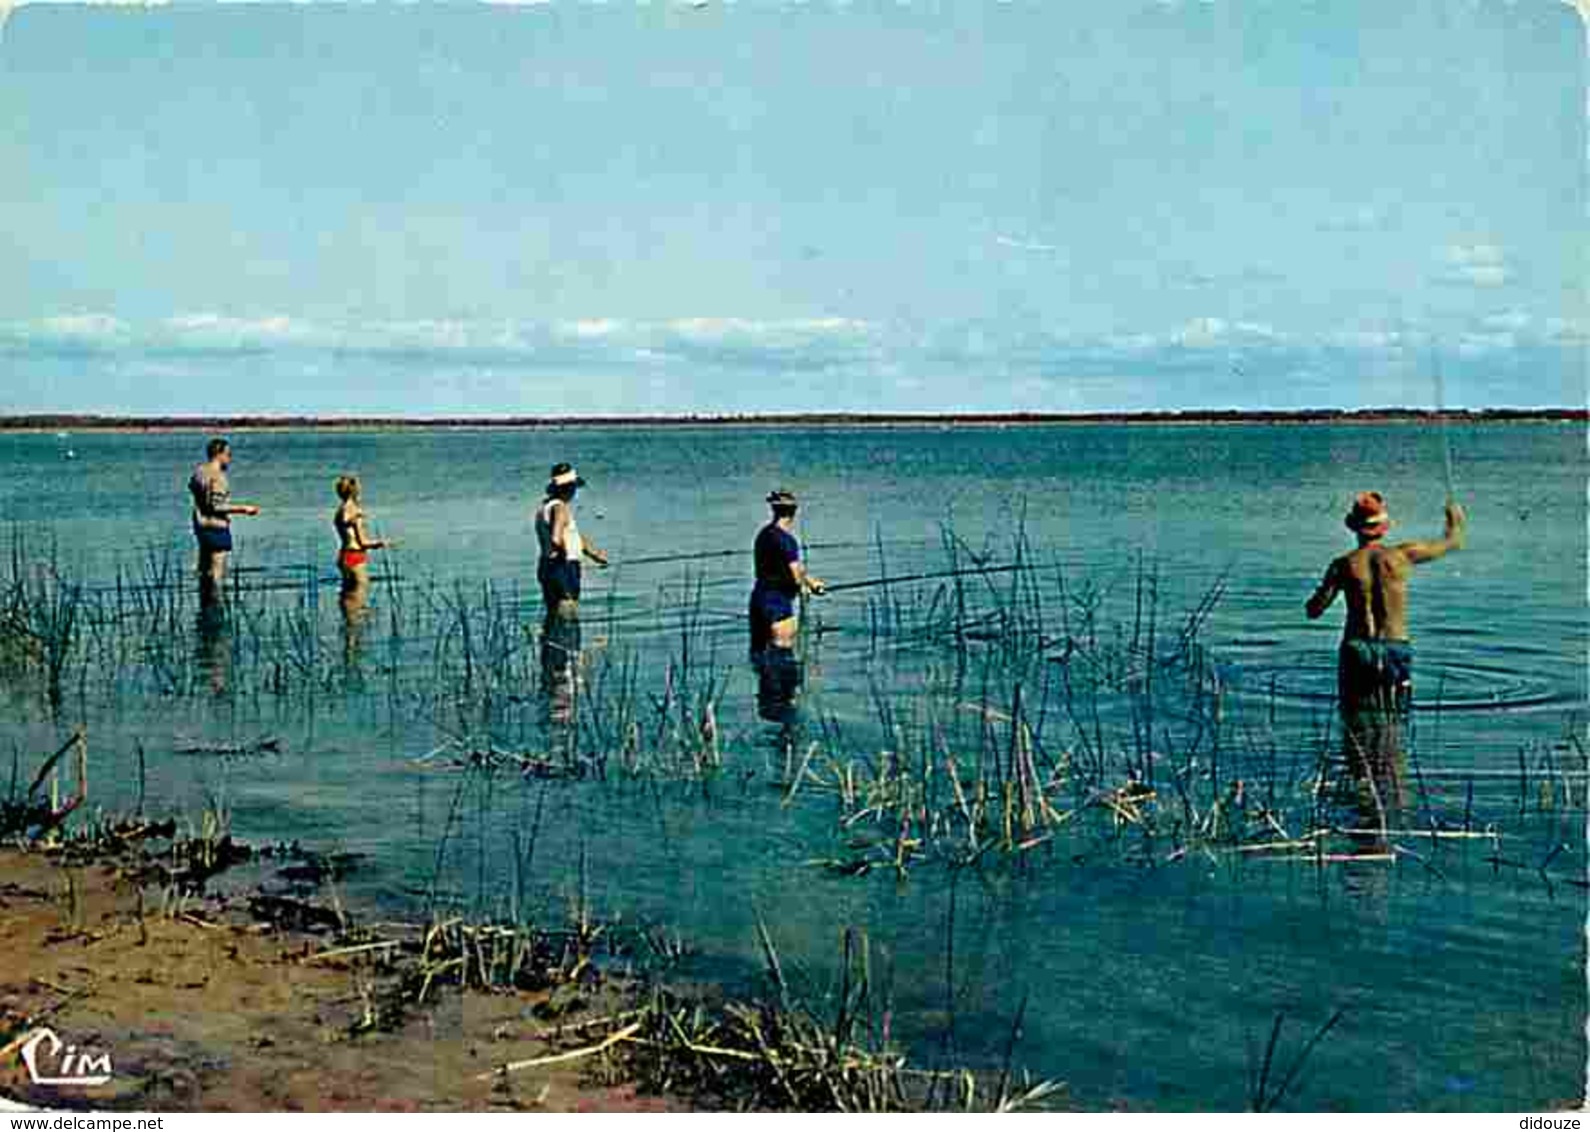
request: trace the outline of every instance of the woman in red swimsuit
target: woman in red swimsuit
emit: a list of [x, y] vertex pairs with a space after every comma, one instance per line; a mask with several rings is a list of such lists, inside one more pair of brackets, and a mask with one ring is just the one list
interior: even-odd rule
[[365, 516], [360, 505], [360, 485], [356, 476], [344, 475], [336, 479], [335, 490], [341, 501], [333, 517], [333, 524], [339, 539], [338, 567], [341, 578], [341, 603], [345, 618], [352, 622], [363, 609], [369, 588], [368, 551], [388, 547], [388, 542], [369, 538], [364, 523]]

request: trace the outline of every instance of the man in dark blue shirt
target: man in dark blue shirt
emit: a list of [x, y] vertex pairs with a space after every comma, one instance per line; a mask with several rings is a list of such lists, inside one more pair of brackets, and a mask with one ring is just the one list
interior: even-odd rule
[[779, 488], [766, 496], [774, 517], [757, 535], [754, 549], [756, 580], [750, 599], [749, 610], [752, 654], [759, 654], [769, 647], [793, 650], [798, 624], [795, 602], [802, 592], [820, 594], [824, 592], [823, 582], [807, 573], [801, 560], [799, 543], [792, 533], [798, 502], [791, 492]]

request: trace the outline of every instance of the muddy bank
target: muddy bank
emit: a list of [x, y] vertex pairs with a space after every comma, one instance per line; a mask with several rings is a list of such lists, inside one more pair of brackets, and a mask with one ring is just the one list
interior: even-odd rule
[[[354, 954], [316, 958], [335, 947], [328, 934], [267, 923], [238, 898], [188, 901], [182, 911], [158, 910], [150, 892], [107, 864], [61, 865], [36, 852], [0, 851], [0, 952], [8, 958], [0, 982], [0, 1094], [37, 1106], [180, 1111], [331, 1110], [660, 1110], [681, 1105], [637, 1094], [634, 1084], [604, 1084], [591, 1056], [493, 1076], [494, 1068], [590, 1044], [579, 1026], [612, 1005], [599, 995], [551, 1020], [569, 998], [557, 990], [439, 994], [371, 1025], [389, 987]], [[40, 1042], [34, 1053], [39, 1076], [60, 1076], [67, 1049], [111, 1058], [111, 1079], [104, 1084], [35, 1085], [20, 1057], [20, 1039], [46, 1026], [64, 1043], [60, 1050]]]
[[[773, 989], [767, 999], [727, 1000], [715, 987], [671, 985], [654, 972], [684, 945], [666, 935], [585, 922], [550, 928], [472, 922], [458, 917], [422, 924], [354, 922], [340, 906], [256, 886], [222, 896], [183, 889], [149, 853], [85, 858], [56, 851], [0, 850], [0, 952], [12, 958], [0, 980], [0, 1096], [40, 1107], [187, 1111], [616, 1111], [749, 1110], [818, 1111], [1006, 1110], [1063, 1104], [1063, 1085], [1033, 1080], [1008, 1063], [997, 1071], [915, 1067], [889, 1039], [889, 1012], [873, 998], [866, 937], [846, 934], [844, 981], [831, 1011], [795, 1001], [765, 929], [762, 939]], [[217, 859], [264, 856], [226, 841]]]

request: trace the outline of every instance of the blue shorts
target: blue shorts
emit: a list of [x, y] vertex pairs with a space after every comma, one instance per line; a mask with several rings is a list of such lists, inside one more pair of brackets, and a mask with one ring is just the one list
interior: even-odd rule
[[579, 600], [581, 593], [581, 568], [579, 562], [561, 558], [542, 558], [538, 565], [537, 577], [540, 584], [545, 605], [550, 612], [562, 602], [568, 600]]
[[230, 552], [233, 546], [229, 527], [208, 527], [194, 523], [193, 528], [200, 551], [208, 553]]
[[758, 585], [751, 594], [748, 611], [752, 652], [758, 652], [765, 648], [771, 639], [771, 625], [796, 616], [795, 596]]
[[1407, 709], [1411, 687], [1413, 648], [1407, 641], [1357, 638], [1343, 640], [1340, 652], [1338, 676], [1341, 706], [1344, 711], [1371, 709], [1399, 711]]

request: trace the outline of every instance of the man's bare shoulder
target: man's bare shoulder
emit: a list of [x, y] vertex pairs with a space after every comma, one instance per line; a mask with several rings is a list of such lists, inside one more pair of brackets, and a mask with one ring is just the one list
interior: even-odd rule
[[1333, 558], [1328, 566], [1328, 572], [1338, 575], [1351, 570], [1356, 557], [1362, 552], [1358, 548], [1343, 553]]
[[1386, 553], [1394, 555], [1399, 562], [1410, 564], [1417, 562], [1420, 558], [1427, 555], [1429, 546], [1427, 542], [1416, 540], [1410, 540], [1395, 544], [1384, 549]]

